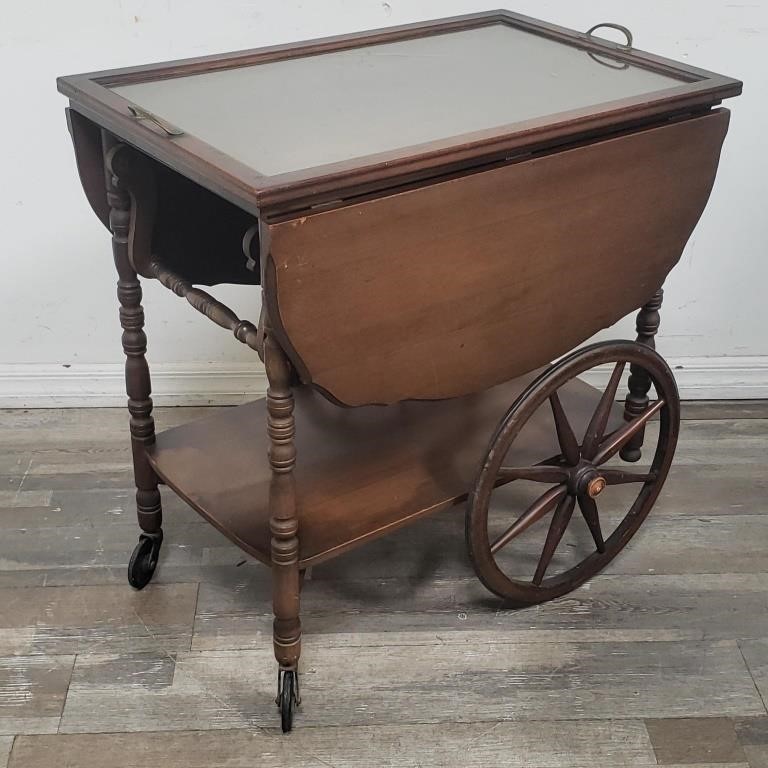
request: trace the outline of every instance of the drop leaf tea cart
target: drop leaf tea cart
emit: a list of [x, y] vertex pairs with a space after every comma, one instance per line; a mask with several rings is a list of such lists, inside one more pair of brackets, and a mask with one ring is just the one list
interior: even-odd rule
[[[679, 400], [672, 373], [654, 348], [665, 277], [678, 260], [709, 198], [730, 118], [719, 102], [740, 93], [742, 83], [633, 49], [628, 30], [626, 45], [569, 30], [503, 10], [292, 45], [60, 78], [81, 182], [95, 215], [110, 229], [117, 273], [140, 536], [129, 566], [129, 582], [139, 590], [151, 580], [162, 544], [160, 484], [166, 484], [234, 543], [273, 569], [274, 651], [279, 665], [277, 702], [287, 731], [299, 700], [300, 594], [303, 570], [465, 498], [468, 554], [480, 580], [511, 606], [531, 605], [565, 594], [604, 568], [635, 534], [657, 498], [673, 458], [679, 423]], [[267, 398], [155, 435], [140, 278], [157, 280], [260, 355], [269, 380]], [[224, 283], [261, 286], [261, 315], [256, 323], [242, 319], [200, 287]], [[568, 352], [639, 307], [637, 341], [604, 342]], [[582, 379], [606, 370], [608, 383], [597, 390]], [[622, 408], [614, 404], [627, 371], [629, 392]], [[518, 488], [532, 494], [526, 502], [505, 493]], [[646, 462], [641, 462], [643, 438], [653, 443]]]

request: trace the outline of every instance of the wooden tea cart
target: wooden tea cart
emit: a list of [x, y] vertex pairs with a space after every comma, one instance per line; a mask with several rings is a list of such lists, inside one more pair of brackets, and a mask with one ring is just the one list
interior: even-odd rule
[[[82, 184], [95, 213], [113, 234], [141, 537], [129, 563], [129, 583], [140, 590], [152, 579], [162, 544], [160, 484], [165, 484], [246, 552], [273, 568], [274, 639], [283, 730], [289, 730], [299, 697], [300, 591], [303, 570], [468, 497], [466, 536], [470, 558], [482, 583], [513, 606], [531, 605], [565, 594], [605, 567], [634, 535], [655, 502], [672, 461], [679, 425], [679, 401], [673, 375], [654, 348], [665, 277], [679, 258], [709, 198], [730, 116], [716, 105], [742, 90], [734, 80], [651, 55], [619, 44], [504, 11], [498, 11], [305, 43], [60, 79]], [[139, 277], [157, 280], [260, 355], [269, 381], [267, 398], [155, 435]], [[244, 320], [199, 287], [223, 283], [262, 286], [259, 322]], [[593, 344], [561, 357], [638, 307], [638, 340]], [[637, 467], [647, 426], [654, 444], [644, 465]], [[529, 501], [510, 503], [509, 485], [532, 492]], [[625, 406], [614, 405], [626, 371], [630, 373]], [[598, 390], [583, 381], [604, 370], [607, 384]], [[561, 541], [581, 530], [589, 538], [565, 548]], [[609, 515], [597, 507], [619, 490]]]

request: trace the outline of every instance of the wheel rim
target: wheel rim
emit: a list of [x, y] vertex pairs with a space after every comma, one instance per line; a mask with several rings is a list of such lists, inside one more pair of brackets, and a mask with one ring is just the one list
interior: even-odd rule
[[283, 676], [280, 699], [281, 713], [281, 725], [283, 732], [287, 732], [292, 729], [293, 709], [295, 700], [294, 683], [294, 673], [291, 671], [286, 671]]
[[142, 589], [148, 584], [154, 573], [158, 563], [160, 549], [163, 539], [163, 534], [161, 530], [153, 534], [142, 534], [136, 547], [131, 556], [128, 567], [128, 580], [130, 585], [137, 589]]
[[[673, 457], [679, 425], [679, 400], [673, 375], [661, 357], [648, 347], [632, 342], [604, 342], [575, 352], [544, 371], [515, 402], [494, 432], [487, 456], [468, 501], [467, 538], [469, 553], [478, 576], [491, 591], [519, 605], [536, 604], [567, 593], [604, 568], [628, 543], [651, 509], [661, 489]], [[566, 383], [597, 366], [613, 364], [612, 375], [579, 442], [557, 394]], [[549, 403], [560, 452], [556, 457], [541, 457], [540, 463], [524, 467], [509, 467], [504, 458], [534, 413]], [[647, 372], [658, 397], [644, 414], [623, 424], [614, 431], [605, 432], [623, 372], [631, 364]], [[501, 536], [491, 535], [488, 530], [490, 501], [496, 487], [520, 480], [542, 484], [540, 496], [510, 525], [506, 526]], [[498, 556], [535, 525], [547, 528], [535, 570], [530, 579], [511, 578], [498, 563]], [[605, 466], [637, 430], [646, 425], [656, 415], [659, 421], [658, 440], [649, 470], [631, 471]], [[552, 575], [552, 559], [574, 517], [582, 517], [592, 537], [594, 551], [568, 569]], [[603, 539], [598, 501], [608, 486], [634, 484], [641, 486], [637, 497], [611, 534]]]
[[151, 565], [153, 548], [150, 540], [142, 538], [133, 553], [129, 563], [128, 572], [129, 583], [136, 588], [143, 588], [149, 581], [153, 573], [154, 569]]

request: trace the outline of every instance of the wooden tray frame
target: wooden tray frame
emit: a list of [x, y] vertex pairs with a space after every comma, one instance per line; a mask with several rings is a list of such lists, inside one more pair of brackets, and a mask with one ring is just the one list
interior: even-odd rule
[[[59, 90], [70, 99], [74, 108], [117, 136], [189, 178], [255, 215], [268, 211], [282, 212], [301, 209], [338, 199], [386, 189], [426, 177], [440, 175], [502, 159], [511, 154], [549, 147], [656, 120], [662, 115], [676, 115], [707, 109], [742, 92], [740, 81], [508, 11], [498, 10], [324, 39], [150, 65], [62, 77], [57, 80]], [[137, 120], [130, 112], [131, 103], [109, 87], [245, 66], [498, 24], [507, 25], [683, 80], [680, 85], [652, 94], [647, 94], [428, 143], [275, 176], [265, 176], [190, 135], [170, 136], [147, 120]]]

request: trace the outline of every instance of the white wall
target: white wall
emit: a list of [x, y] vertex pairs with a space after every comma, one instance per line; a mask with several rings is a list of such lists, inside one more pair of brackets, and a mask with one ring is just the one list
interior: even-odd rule
[[[3, 155], [0, 200], [0, 406], [114, 404], [123, 403], [121, 358], [108, 236], [89, 209], [78, 183], [63, 113], [65, 99], [56, 93], [54, 79], [58, 75], [253, 47], [487, 9], [492, 5], [470, 0], [217, 0], [47, 0], [5, 1], [0, 20], [0, 82], [3, 105], [0, 138]], [[624, 23], [635, 32], [636, 46], [745, 80], [745, 95], [731, 104], [734, 114], [717, 184], [707, 212], [669, 282], [659, 348], [677, 367], [684, 396], [768, 397], [768, 313], [764, 294], [768, 285], [768, 159], [768, 0], [735, 3], [724, 0], [587, 0], [510, 1], [510, 8], [581, 30], [606, 19]], [[157, 402], [232, 402], [264, 386], [256, 356], [163, 289], [150, 284], [144, 297]], [[253, 320], [259, 312], [257, 290], [228, 288], [219, 294]], [[633, 335], [630, 322], [604, 336]]]

